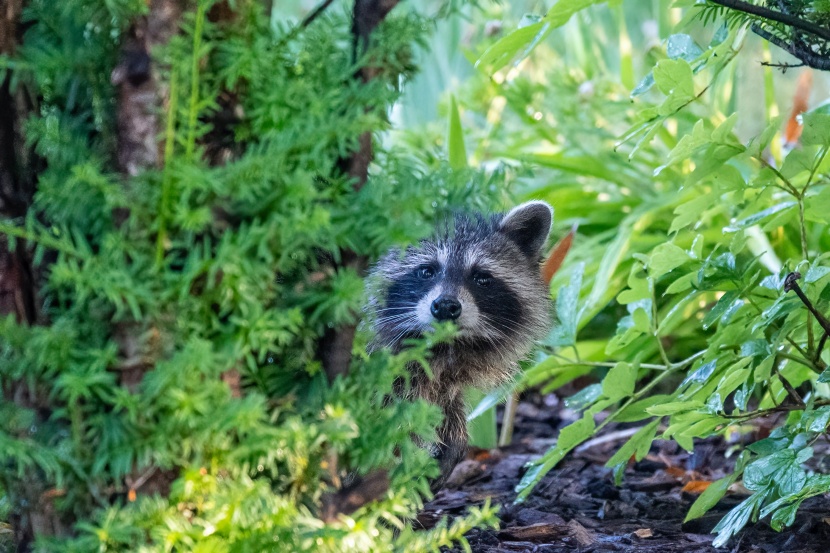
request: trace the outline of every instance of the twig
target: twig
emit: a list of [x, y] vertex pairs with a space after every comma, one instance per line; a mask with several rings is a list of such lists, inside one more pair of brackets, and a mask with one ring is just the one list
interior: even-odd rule
[[795, 292], [808, 309], [815, 317], [825, 332], [825, 333], [830, 334], [830, 322], [822, 313], [818, 311], [800, 287], [797, 282], [801, 278], [801, 274], [797, 272], [791, 272], [786, 276], [783, 289], [786, 293], [791, 290]]
[[820, 340], [814, 357], [814, 363], [817, 363], [821, 361], [821, 355], [824, 347], [828, 338], [828, 334], [826, 332]]
[[776, 376], [779, 380], [784, 388], [787, 392], [790, 397], [796, 404], [801, 406], [801, 408], [805, 406], [803, 399], [801, 397], [789, 382], [781, 375], [780, 371], [776, 367], [775, 372]]
[[786, 70], [791, 69], [803, 67], [807, 65], [807, 64], [803, 62], [799, 64], [781, 63], [777, 63], [762, 61], [761, 66], [776, 68], [782, 69], [782, 74], [786, 72]]

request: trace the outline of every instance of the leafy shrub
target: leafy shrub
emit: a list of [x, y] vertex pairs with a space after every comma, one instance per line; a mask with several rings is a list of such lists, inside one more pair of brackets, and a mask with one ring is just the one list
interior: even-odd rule
[[[350, 14], [335, 7], [306, 27], [271, 22], [257, 2], [236, 2], [232, 18], [212, 18], [217, 2], [201, 0], [183, 14], [182, 31], [154, 54], [156, 79], [167, 100], [159, 114], [163, 161], [133, 175], [118, 171], [117, 94], [109, 79], [132, 25], [150, 9], [145, 2], [97, 0], [31, 1], [25, 16], [29, 22], [18, 56], [1, 61], [16, 86], [38, 102], [25, 122], [26, 140], [43, 162], [36, 195], [24, 220], [0, 219], [0, 230], [11, 248], [31, 249], [39, 272], [40, 320], [30, 327], [9, 316], [0, 320], [0, 380], [5, 400], [0, 409], [0, 512], [22, 534], [31, 526], [41, 551], [224, 550], [361, 551], [391, 547], [415, 552], [453, 543], [471, 526], [493, 522], [494, 510], [488, 506], [427, 532], [415, 533], [406, 525], [422, 503], [437, 467], [409, 437], [431, 438], [439, 413], [425, 403], [391, 399], [392, 385], [407, 361], [424, 357], [426, 344], [398, 356], [365, 355], [365, 336], [359, 336], [349, 374], [329, 385], [317, 357], [317, 344], [325, 329], [354, 323], [364, 299], [360, 274], [332, 263], [346, 250], [371, 259], [395, 244], [416, 240], [430, 230], [435, 218], [461, 206], [483, 208], [502, 200], [503, 175], [444, 169], [427, 172], [417, 155], [378, 148], [368, 180], [358, 191], [339, 167], [362, 133], [386, 128], [386, 112], [401, 92], [397, 80], [412, 75], [411, 50], [426, 43], [431, 21], [413, 10], [398, 9], [378, 29], [369, 51], [353, 62]], [[350, 477], [388, 468], [390, 488], [376, 501], [327, 521], [321, 520], [327, 497]], [[388, 74], [361, 84], [353, 76], [367, 62]]]
[[[700, 5], [683, 13], [681, 28], [641, 58], [633, 56], [623, 9], [598, 8], [579, 13], [557, 38], [555, 30], [592, 2], [557, 2], [543, 18], [525, 17], [525, 25], [490, 43], [477, 60], [492, 78], [468, 83], [466, 107], [481, 121], [499, 109], [498, 123], [471, 129], [480, 146], [475, 155], [484, 160], [503, 159], [533, 167], [536, 174], [526, 192], [555, 205], [560, 230], [579, 223], [579, 234], [563, 271], [553, 280], [559, 324], [547, 339], [547, 356], [526, 371], [522, 384], [550, 391], [589, 373], [599, 380], [565, 402], [582, 416], [560, 432], [557, 444], [530, 467], [519, 487], [520, 500], [570, 451], [614, 421], [636, 423], [641, 427], [607, 463], [619, 480], [630, 458], [643, 459], [655, 438], [670, 438], [689, 451], [697, 438], [734, 433], [756, 418], [782, 413], [771, 436], [744, 447], [730, 476], [712, 484], [691, 508], [689, 519], [703, 515], [739, 478], [753, 494], [725, 517], [717, 527], [719, 546], [751, 520], [767, 515], [776, 530], [790, 524], [804, 498], [828, 492], [828, 477], [804, 468], [830, 423], [828, 354], [824, 349], [827, 327], [804, 306], [809, 302], [819, 314], [828, 310], [830, 287], [828, 216], [830, 192], [830, 116], [825, 105], [805, 114], [799, 147], [782, 152], [778, 134], [784, 121], [771, 115], [774, 102], [771, 68], [765, 67], [767, 88], [748, 98], [736, 98], [735, 61], [749, 39], [747, 26], [704, 30], [698, 20]], [[769, 115], [760, 132], [746, 141], [735, 132], [744, 105], [756, 103]], [[802, 273], [803, 302], [785, 282], [790, 271]], [[637, 20], [661, 17], [641, 7]], [[637, 64], [645, 75], [638, 85], [632, 77]], [[619, 41], [619, 50], [592, 47]], [[594, 417], [602, 410], [610, 413], [598, 424]]]

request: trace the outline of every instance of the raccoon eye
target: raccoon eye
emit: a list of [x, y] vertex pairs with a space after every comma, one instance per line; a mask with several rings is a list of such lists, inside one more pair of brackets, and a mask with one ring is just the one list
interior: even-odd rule
[[481, 272], [477, 272], [473, 274], [472, 278], [475, 284], [482, 287], [485, 287], [490, 285], [492, 281], [492, 277], [487, 273]]
[[432, 279], [435, 275], [434, 269], [430, 266], [423, 266], [418, 268], [415, 272], [416, 276], [424, 280], [428, 280]]

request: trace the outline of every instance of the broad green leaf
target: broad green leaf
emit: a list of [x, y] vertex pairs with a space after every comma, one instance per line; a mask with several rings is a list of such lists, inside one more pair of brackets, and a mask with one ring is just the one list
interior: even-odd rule
[[594, 431], [595, 425], [593, 418], [590, 416], [585, 416], [562, 429], [557, 439], [556, 448], [569, 451], [590, 437]]
[[739, 292], [735, 290], [732, 290], [725, 293], [718, 301], [715, 305], [704, 317], [702, 324], [703, 329], [708, 329], [722, 317], [730, 308], [734, 303], [743, 301], [739, 297]]
[[549, 336], [548, 343], [555, 346], [566, 346], [574, 344], [576, 340], [579, 318], [578, 303], [585, 263], [579, 263], [574, 267], [569, 284], [561, 287], [556, 300], [556, 313], [558, 322]]
[[801, 136], [801, 141], [804, 146], [817, 145], [825, 147], [830, 147], [830, 114], [818, 112], [808, 112], [802, 115], [803, 121], [803, 128]]
[[809, 284], [813, 284], [822, 278], [830, 274], [830, 267], [826, 267], [818, 265], [811, 265], [804, 277], [804, 281]]
[[[469, 434], [469, 443], [474, 446], [486, 449], [497, 447], [498, 443], [497, 432], [496, 412], [494, 404], [488, 407], [475, 416], [477, 417], [468, 416], [468, 421], [471, 421], [468, 428]], [[489, 402], [488, 397], [480, 390], [473, 388], [469, 388], [465, 394], [465, 398], [468, 404], [477, 404], [480, 408], [484, 402]]]
[[517, 29], [502, 38], [486, 50], [476, 62], [475, 66], [484, 70], [491, 74], [502, 68], [512, 61], [518, 62], [525, 58], [540, 41], [544, 39], [552, 29], [550, 22], [543, 20]]
[[695, 61], [704, 51], [697, 45], [690, 35], [679, 33], [669, 36], [667, 43], [667, 54], [670, 59], [682, 59], [688, 62]]
[[713, 547], [724, 547], [730, 538], [738, 532], [749, 522], [750, 518], [756, 518], [760, 508], [769, 493], [768, 488], [757, 492], [733, 509], [717, 524], [713, 530], [718, 536], [713, 542]]
[[494, 407], [505, 400], [512, 392], [510, 387], [501, 387], [472, 402], [476, 405], [467, 417], [467, 420], [470, 421], [478, 417], [488, 410]]

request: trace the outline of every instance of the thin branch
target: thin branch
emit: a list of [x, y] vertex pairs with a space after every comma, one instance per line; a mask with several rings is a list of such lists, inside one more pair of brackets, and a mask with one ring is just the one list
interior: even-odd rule
[[826, 333], [830, 334], [830, 321], [820, 312], [816, 308], [797, 283], [797, 280], [801, 278], [801, 274], [797, 272], [790, 272], [785, 279], [784, 290], [786, 292], [793, 290], [810, 312], [814, 315], [821, 326]]
[[806, 63], [803, 62], [798, 64], [783, 63], [779, 63], [767, 62], [765, 61], [760, 63], [763, 66], [782, 69], [782, 73], [786, 72], [786, 70], [791, 69], [798, 68], [806, 66]]
[[824, 39], [830, 41], [830, 30], [819, 25], [789, 14], [773, 10], [763, 6], [751, 4], [741, 0], [710, 0], [711, 2], [733, 10], [742, 12], [757, 16], [766, 19], [779, 22], [798, 29]]
[[313, 9], [302, 21], [299, 26], [301, 28], [306, 28], [316, 19], [332, 4], [334, 0], [325, 0]]
[[818, 363], [821, 359], [821, 355], [824, 347], [828, 338], [828, 334], [825, 333], [820, 340], [814, 357], [814, 363]]

